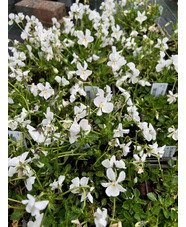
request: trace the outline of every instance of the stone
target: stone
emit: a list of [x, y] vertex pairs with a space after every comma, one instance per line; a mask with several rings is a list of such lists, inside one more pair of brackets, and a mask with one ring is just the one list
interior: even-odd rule
[[33, 14], [41, 21], [50, 23], [53, 21], [51, 20], [54, 16], [57, 20], [61, 20], [66, 14], [66, 8], [64, 3], [48, 1], [44, 1], [39, 3], [36, 5], [38, 6], [33, 9]]
[[51, 24], [52, 22], [51, 18], [52, 19], [54, 17], [59, 21], [61, 21], [64, 16], [66, 16], [66, 8], [64, 3], [58, 2], [49, 1], [41, 0], [35, 0], [29, 1], [31, 0], [24, 0], [20, 2], [19, 1], [16, 5], [15, 3], [15, 8], [17, 13], [21, 12], [25, 15], [31, 16], [33, 15], [37, 18], [42, 22], [44, 22], [44, 24]]

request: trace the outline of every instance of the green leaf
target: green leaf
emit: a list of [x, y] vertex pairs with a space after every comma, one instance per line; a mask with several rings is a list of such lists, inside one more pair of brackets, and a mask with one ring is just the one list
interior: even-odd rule
[[24, 212], [25, 211], [17, 211], [13, 212], [10, 218], [10, 220], [18, 220], [23, 216]]
[[151, 209], [152, 213], [156, 215], [158, 215], [160, 213], [161, 207], [157, 205], [158, 206], [153, 206]]
[[107, 203], [107, 199], [105, 198], [104, 197], [101, 201], [102, 206], [105, 206]]
[[170, 214], [168, 210], [164, 209], [163, 208], [163, 213], [166, 219], [167, 218], [168, 219]]
[[71, 169], [71, 164], [67, 164], [65, 167], [65, 171], [66, 173], [70, 171]]
[[105, 63], [103, 62], [107, 61], [107, 57], [102, 57], [104, 58], [101, 58], [95, 62], [99, 63], [97, 64]]
[[124, 202], [122, 206], [122, 208], [126, 209], [124, 210], [129, 210], [130, 208], [130, 204], [128, 200]]
[[139, 190], [135, 188], [133, 191], [134, 192], [134, 196], [138, 198], [140, 195], [140, 191]]
[[170, 158], [168, 161], [168, 165], [172, 167], [174, 164], [174, 160]]
[[151, 192], [147, 194], [148, 198], [152, 201], [157, 201], [156, 195], [152, 192]]
[[159, 202], [163, 205], [164, 201], [162, 197], [158, 194], [158, 198]]
[[103, 171], [98, 171], [97, 173], [96, 171], [96, 176], [100, 177], [104, 177], [104, 175]]

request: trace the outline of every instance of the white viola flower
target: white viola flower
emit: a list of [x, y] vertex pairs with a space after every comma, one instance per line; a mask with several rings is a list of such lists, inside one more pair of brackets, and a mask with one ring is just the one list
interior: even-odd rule
[[63, 175], [59, 176], [58, 180], [56, 181], [55, 179], [54, 182], [49, 185], [51, 188], [51, 190], [54, 190], [58, 188], [62, 187], [62, 184], [65, 179], [65, 176], [61, 176]]
[[83, 86], [83, 82], [79, 81], [70, 89], [70, 94], [71, 94], [70, 98], [70, 102], [72, 102], [77, 98], [75, 97], [77, 94], [78, 93], [83, 96], [86, 96], [86, 93]]
[[74, 42], [72, 40], [68, 39], [65, 38], [63, 41], [63, 45], [67, 47], [68, 48], [69, 47], [73, 47], [74, 46]]
[[92, 72], [91, 70], [87, 70], [88, 64], [87, 65], [86, 61], [84, 61], [84, 67], [82, 67], [82, 66], [78, 61], [77, 66], [78, 71], [77, 69], [76, 74], [80, 76], [81, 79], [86, 80], [87, 80], [88, 76], [89, 76], [93, 73]]
[[128, 0], [121, 0], [120, 2], [119, 0], [119, 4], [122, 8], [123, 7], [126, 5], [126, 1]]
[[70, 80], [72, 78], [75, 73], [76, 75], [76, 71], [68, 71], [67, 74], [67, 78]]
[[137, 150], [141, 150], [140, 152], [139, 155], [135, 154], [133, 156], [135, 160], [132, 162], [137, 164], [141, 164], [144, 165], [142, 164], [146, 161], [147, 155], [148, 154], [144, 154], [144, 151], [142, 150], [141, 149], [141, 146], [137, 146]]
[[60, 85], [64, 86], [69, 85], [70, 82], [68, 80], [67, 81], [63, 75], [62, 77], [56, 76], [55, 79]]
[[11, 177], [17, 172], [18, 172], [18, 177], [22, 177], [23, 175], [22, 166], [27, 164], [30, 160], [28, 159], [27, 161], [26, 159], [29, 152], [24, 152], [23, 154], [16, 157], [14, 157], [10, 159], [9, 159], [8, 163], [8, 167], [10, 167], [8, 171], [8, 176]]
[[143, 86], [151, 86], [151, 85], [148, 81], [144, 80], [139, 80], [138, 82], [141, 86], [145, 87]]
[[93, 53], [92, 58], [94, 61], [97, 61], [100, 57], [94, 54]]
[[94, 102], [95, 106], [99, 107], [97, 114], [99, 116], [103, 115], [102, 114], [102, 112], [105, 113], [111, 113], [113, 110], [113, 103], [111, 103], [107, 102], [107, 99], [103, 97], [99, 96], [97, 96], [94, 100]]
[[44, 214], [42, 214], [44, 213], [40, 214], [37, 216], [35, 221], [30, 221], [27, 223], [27, 227], [40, 227], [43, 217]]
[[76, 120], [76, 118], [74, 122], [71, 126], [69, 130], [70, 133], [69, 140], [71, 144], [78, 140], [79, 135], [78, 135], [81, 130], [85, 132], [85, 136], [86, 135], [90, 132], [91, 128], [92, 127], [88, 124], [88, 120], [86, 119], [82, 119], [79, 123], [79, 125]]
[[138, 77], [140, 73], [140, 72], [137, 68], [136, 70], [135, 64], [132, 62], [128, 63], [127, 64], [127, 65], [130, 69], [132, 72], [132, 74], [129, 73], [130, 77], [129, 78], [129, 82], [132, 82], [133, 84], [137, 82], [138, 80], [137, 76]]
[[157, 157], [158, 155], [161, 159], [162, 157], [163, 156], [166, 145], [162, 146], [163, 147], [158, 147], [158, 145], [156, 141], [153, 145], [149, 145], [151, 151], [150, 152], [153, 156]]
[[112, 51], [113, 51], [109, 56], [109, 60], [111, 60], [107, 62], [107, 65], [112, 67], [112, 69], [114, 72], [119, 70], [122, 66], [126, 64], [126, 61], [124, 57], [119, 54], [121, 52], [116, 52], [116, 47], [114, 46], [112, 46]]
[[108, 196], [110, 197], [111, 196], [116, 197], [121, 193], [119, 192], [124, 192], [127, 190], [123, 188], [119, 183], [125, 180], [126, 175], [124, 171], [120, 172], [118, 179], [116, 181], [116, 174], [113, 170], [112, 168], [108, 168], [106, 174], [107, 174], [107, 178], [111, 181], [107, 183], [102, 183], [100, 184], [104, 187], [106, 187], [106, 191], [105, 191]]
[[66, 129], [70, 128], [70, 126], [71, 126], [73, 121], [71, 120], [64, 120], [61, 122], [63, 122], [62, 126]]
[[123, 143], [125, 144], [121, 144], [119, 145], [123, 152], [123, 155], [126, 156], [127, 156], [130, 151], [130, 147], [128, 146], [130, 146], [132, 142], [128, 142], [127, 144]]
[[53, 119], [53, 114], [54, 116], [53, 112], [50, 111], [50, 107], [47, 107], [47, 110], [45, 114], [44, 112], [44, 114], [46, 118], [47, 119], [43, 119], [42, 122], [43, 126], [46, 126], [50, 124]]
[[80, 103], [80, 107], [76, 106], [74, 108], [74, 113], [76, 116], [75, 117], [78, 122], [81, 118], [83, 118], [88, 115], [87, 108], [84, 104]]
[[149, 128], [147, 122], [139, 122], [139, 126], [141, 130], [142, 128], [144, 138], [148, 141], [155, 140], [156, 138], [156, 132], [153, 127], [151, 123], [149, 123]]
[[101, 162], [103, 163], [101, 163], [104, 167], [108, 168], [112, 168], [115, 167], [119, 169], [120, 168], [126, 169], [124, 161], [120, 160], [118, 160], [120, 161], [116, 160], [116, 158], [114, 154], [109, 161], [109, 159], [107, 159]]
[[86, 119], [82, 119], [79, 123], [80, 127], [84, 132], [85, 130], [85, 135], [86, 135], [90, 132], [91, 128], [92, 127], [88, 124], [88, 120]]
[[32, 195], [28, 194], [27, 195], [28, 200], [22, 200], [22, 204], [27, 204], [26, 209], [26, 210], [29, 214], [30, 212], [32, 216], [36, 216], [37, 219], [40, 215], [40, 210], [44, 210], [48, 204], [50, 202], [46, 200], [47, 201], [36, 201], [36, 200]]
[[88, 18], [89, 16], [89, 20], [99, 21], [100, 20], [100, 16], [99, 12], [98, 12], [95, 10], [90, 10], [89, 13]]
[[28, 178], [25, 180], [24, 181], [26, 187], [28, 191], [31, 191], [32, 189], [32, 185], [34, 184], [36, 177], [32, 175], [34, 175], [34, 174], [32, 170], [26, 165], [23, 170], [23, 176], [27, 176]]
[[171, 127], [169, 128], [168, 129], [169, 134], [170, 133], [167, 137], [172, 137], [176, 142], [178, 139], [178, 129], [176, 129]]
[[17, 122], [13, 120], [9, 120], [8, 122], [8, 126], [12, 131], [16, 130], [17, 126], [18, 126]]
[[[127, 110], [129, 114], [129, 116], [130, 116], [132, 120], [139, 122], [140, 122], [140, 119], [139, 114], [137, 110], [137, 107], [135, 106], [131, 103], [131, 104], [128, 108], [127, 106]], [[130, 101], [130, 100], [131, 99], [127, 100]], [[129, 104], [128, 101], [127, 104]]]
[[166, 37], [164, 38], [162, 39], [164, 40], [158, 39], [157, 38], [158, 43], [153, 47], [155, 48], [160, 48], [160, 50], [164, 51], [168, 49], [167, 41], [170, 40]]
[[145, 10], [142, 14], [139, 10], [137, 13], [138, 15], [136, 19], [138, 21], [139, 21], [140, 24], [143, 24], [141, 23], [147, 19], [147, 16], [145, 16]]
[[88, 44], [89, 43], [93, 42], [94, 38], [95, 37], [91, 36], [91, 33], [89, 29], [86, 29], [85, 34], [85, 36], [82, 31], [77, 31], [78, 43], [78, 44], [86, 46], [84, 47], [87, 48]]
[[74, 53], [73, 54], [74, 59], [71, 61], [71, 64], [76, 63], [78, 62], [79, 56]]
[[129, 129], [122, 129], [122, 123], [119, 123], [118, 127], [115, 131], [114, 129], [114, 137], [113, 135], [114, 138], [119, 137], [123, 137], [123, 134], [128, 134], [129, 133]]
[[8, 104], [13, 104], [14, 102], [12, 98], [10, 97], [8, 97]]
[[178, 72], [178, 55], [173, 55], [172, 54], [171, 59], [176, 71]]
[[[81, 195], [81, 202], [85, 201], [83, 200], [87, 198], [88, 198], [91, 203], [93, 203], [93, 198], [90, 192], [95, 188], [93, 187], [89, 187], [91, 188], [87, 190], [86, 186], [88, 186], [88, 184], [89, 178], [85, 177], [82, 177], [80, 180], [79, 177], [77, 177], [71, 180], [72, 184], [70, 185], [70, 189], [71, 189], [75, 188], [77, 189], [75, 189], [71, 191], [73, 194], [77, 194]], [[79, 187], [81, 186], [85, 186], [84, 190], [83, 190], [82, 188], [77, 188], [75, 187]], [[85, 195], [83, 194], [85, 189]]]
[[120, 31], [120, 27], [117, 23], [116, 27], [114, 26], [112, 26], [112, 32], [114, 32], [110, 35], [113, 37], [114, 37], [118, 42], [123, 32], [122, 31], [121, 29]]
[[169, 94], [167, 95], [168, 99], [167, 100], [169, 103], [170, 104], [177, 101], [176, 100], [176, 99], [178, 96], [177, 92], [176, 94], [172, 94], [174, 93], [170, 90], [169, 89]]
[[50, 96], [54, 95], [54, 89], [52, 89], [52, 88], [48, 82], [46, 82], [45, 88], [42, 83], [37, 84], [37, 86], [41, 92], [41, 93], [39, 94], [42, 98], [43, 96], [46, 101]]
[[139, 33], [135, 30], [133, 30], [130, 34], [130, 36], [136, 37], [138, 34]]
[[29, 125], [27, 125], [27, 128], [30, 135], [31, 135], [32, 139], [38, 143], [41, 143], [45, 141], [45, 137], [42, 132], [41, 132], [37, 130], [33, 127]]
[[107, 210], [108, 209], [104, 208], [102, 210], [99, 208], [98, 207], [95, 213], [94, 214], [95, 219], [94, 217], [94, 222], [96, 226], [97, 227], [106, 227], [107, 223], [106, 219], [107, 217]]
[[38, 86], [33, 83], [32, 84], [30, 88], [31, 93], [35, 96], [37, 96], [39, 91], [39, 90]]

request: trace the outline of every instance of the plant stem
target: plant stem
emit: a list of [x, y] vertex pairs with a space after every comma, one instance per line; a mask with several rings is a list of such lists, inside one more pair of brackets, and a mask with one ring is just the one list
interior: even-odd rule
[[20, 207], [16, 207], [8, 205], [8, 208], [17, 209], [24, 210], [24, 208]]
[[114, 220], [115, 214], [116, 202], [116, 197], [114, 197], [113, 209], [113, 213], [112, 217]]
[[160, 162], [160, 158], [161, 157], [157, 156], [159, 167], [161, 172], [162, 180], [164, 180], [163, 170], [162, 170]]
[[8, 199], [8, 200], [14, 202], [22, 204], [21, 203], [20, 201], [9, 198]]

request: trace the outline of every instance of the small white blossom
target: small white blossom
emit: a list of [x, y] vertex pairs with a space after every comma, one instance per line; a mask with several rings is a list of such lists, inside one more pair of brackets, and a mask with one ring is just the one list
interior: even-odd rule
[[98, 207], [95, 213], [94, 214], [94, 218], [95, 216], [94, 220], [96, 227], [106, 227], [107, 223], [106, 219], [107, 217], [107, 210], [108, 209], [104, 208], [102, 210], [99, 208]]
[[58, 180], [56, 181], [55, 179], [54, 182], [49, 185], [51, 188], [51, 190], [54, 190], [58, 188], [62, 187], [62, 184], [65, 179], [65, 176], [61, 176], [63, 175], [59, 176]]
[[168, 99], [167, 100], [169, 103], [170, 104], [177, 101], [176, 100], [176, 99], [178, 96], [177, 92], [176, 94], [172, 94], [174, 93], [170, 90], [169, 89], [169, 94], [167, 95]]
[[114, 137], [113, 135], [114, 138], [119, 137], [123, 137], [123, 134], [128, 134], [129, 133], [129, 129], [122, 129], [122, 123], [119, 123], [118, 127], [115, 131], [114, 129]]
[[172, 137], [176, 142], [178, 139], [178, 129], [176, 129], [171, 127], [169, 128], [168, 129], [169, 134], [170, 133], [167, 137]]
[[43, 219], [43, 215], [45, 214], [41, 213], [43, 214], [40, 214], [37, 216], [35, 221], [30, 221], [27, 223], [27, 227], [40, 227], [42, 219]]
[[156, 157], [159, 156], [161, 158], [163, 156], [165, 147], [167, 146], [165, 145], [161, 147], [158, 147], [158, 145], [156, 141], [153, 145], [149, 145], [150, 149], [150, 154], [151, 154]]
[[52, 88], [48, 82], [46, 82], [45, 88], [41, 83], [37, 84], [37, 86], [41, 92], [39, 95], [42, 97], [44, 97], [46, 101], [50, 96], [54, 95], [54, 89], [52, 89]]
[[109, 161], [109, 159], [107, 159], [101, 162], [103, 163], [101, 163], [104, 167], [108, 168], [112, 168], [115, 167], [119, 169], [120, 168], [126, 169], [124, 161], [120, 160], [118, 160], [120, 161], [116, 160], [116, 158], [114, 154]]
[[82, 66], [78, 61], [77, 66], [78, 71], [77, 69], [76, 74], [80, 76], [81, 79], [86, 80], [87, 80], [88, 76], [89, 76], [93, 73], [92, 72], [91, 70], [87, 70], [88, 64], [87, 65], [86, 61], [84, 61], [84, 67], [82, 67]]
[[37, 219], [40, 215], [40, 210], [41, 210], [45, 209], [49, 202], [50, 201], [45, 200], [47, 201], [37, 201], [36, 203], [36, 200], [32, 195], [28, 194], [27, 195], [28, 200], [22, 200], [22, 204], [27, 204], [26, 209], [26, 210], [29, 214], [30, 212], [32, 216], [36, 216]]
[[40, 143], [44, 142], [45, 138], [42, 132], [41, 132], [37, 130], [33, 127], [29, 125], [27, 125], [27, 128], [30, 135], [31, 135], [32, 139], [38, 143]]
[[143, 24], [141, 23], [147, 19], [147, 16], [145, 16], [145, 10], [142, 14], [139, 10], [137, 13], [138, 15], [136, 19], [136, 20], [140, 22], [140, 24]]
[[18, 126], [17, 122], [13, 120], [9, 120], [8, 122], [8, 126], [12, 131], [16, 130], [17, 126]]
[[77, 31], [78, 43], [78, 44], [86, 46], [84, 47], [87, 48], [88, 44], [94, 40], [93, 36], [91, 36], [91, 33], [89, 29], [86, 29], [85, 34], [85, 36], [82, 31]]
[[106, 173], [108, 178], [111, 181], [107, 183], [102, 183], [100, 184], [104, 187], [106, 187], [106, 191], [105, 191], [108, 196], [110, 197], [111, 196], [116, 197], [121, 193], [119, 192], [124, 192], [127, 190], [123, 188], [119, 183], [123, 181], [124, 181], [124, 180], [126, 176], [125, 172], [124, 171], [120, 172], [120, 173], [117, 180], [116, 179], [116, 175], [112, 168], [108, 168]]
[[95, 188], [93, 187], [89, 187], [91, 188], [87, 190], [86, 186], [88, 186], [88, 184], [89, 178], [85, 177], [82, 177], [80, 180], [79, 177], [74, 178], [72, 181], [71, 179], [72, 184], [70, 185], [70, 189], [72, 189], [76, 187], [85, 186], [84, 191], [85, 189], [85, 194], [84, 196], [84, 192], [82, 188], [78, 188], [71, 191], [73, 194], [77, 194], [81, 195], [81, 202], [85, 201], [84, 200], [84, 199], [88, 198], [91, 203], [93, 203], [93, 198], [90, 192]]

